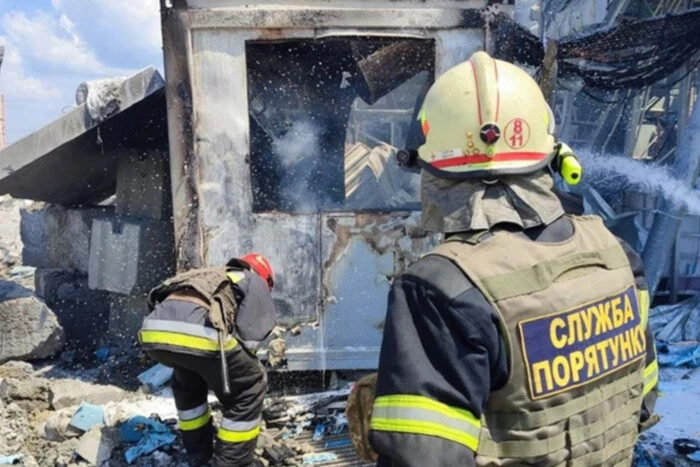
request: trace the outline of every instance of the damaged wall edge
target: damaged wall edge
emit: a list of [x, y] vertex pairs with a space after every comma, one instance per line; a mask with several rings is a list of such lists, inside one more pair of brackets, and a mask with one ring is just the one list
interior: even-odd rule
[[[167, 117], [169, 122], [169, 142], [173, 219], [175, 234], [176, 269], [180, 271], [203, 266], [204, 260], [201, 250], [202, 243], [201, 224], [199, 218], [199, 199], [197, 191], [197, 182], [198, 166], [194, 150], [193, 96], [189, 67], [191, 60], [189, 18], [184, 2], [174, 2], [173, 8], [168, 7], [165, 0], [161, 0], [161, 15], [166, 83]], [[181, 57], [181, 60], [169, 60], [168, 57]]]

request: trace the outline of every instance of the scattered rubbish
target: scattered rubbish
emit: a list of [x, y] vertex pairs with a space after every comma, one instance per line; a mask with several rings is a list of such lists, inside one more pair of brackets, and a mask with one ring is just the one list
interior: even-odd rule
[[95, 351], [96, 358], [101, 362], [106, 362], [108, 359], [110, 354], [110, 350], [108, 347], [104, 347]]
[[279, 365], [283, 362], [285, 358], [286, 346], [286, 341], [281, 338], [278, 338], [271, 340], [268, 346], [268, 351], [267, 355], [268, 359], [268, 362], [271, 367], [275, 367]]
[[103, 424], [104, 422], [104, 409], [100, 406], [95, 405], [83, 402], [76, 411], [69, 424], [72, 427], [85, 432], [89, 431], [94, 425]]
[[308, 465], [317, 464], [325, 462], [332, 462], [338, 460], [338, 456], [334, 453], [310, 453], [303, 455], [303, 464]]
[[34, 275], [36, 268], [28, 266], [15, 266], [10, 271], [10, 275], [12, 278], [16, 278], [29, 277]]
[[264, 452], [265, 456], [273, 465], [282, 464], [287, 459], [295, 456], [296, 452], [291, 449], [283, 444], [273, 443], [275, 444], [270, 444], [264, 448]]
[[659, 463], [655, 459], [641, 444], [637, 444], [634, 449], [634, 461], [631, 467], [660, 467]]
[[131, 447], [125, 451], [125, 459], [128, 464], [132, 464], [137, 458], [151, 453], [157, 450], [158, 448], [172, 444], [176, 439], [176, 435], [172, 433], [147, 433], [139, 442], [136, 446]]
[[84, 430], [72, 427], [70, 424], [75, 414], [71, 409], [62, 409], [51, 414], [45, 422], [43, 428], [43, 432], [44, 438], [50, 441], [60, 442], [70, 438], [78, 437], [84, 433]]
[[317, 441], [321, 440], [325, 437], [325, 433], [326, 427], [325, 423], [321, 422], [315, 428], [312, 440]]
[[700, 341], [700, 294], [689, 299], [674, 305], [666, 305], [658, 306], [650, 310], [649, 317], [649, 325], [657, 341], [674, 343], [688, 341]]
[[680, 454], [684, 455], [700, 451], [700, 443], [695, 440], [687, 438], [676, 438], [673, 442], [674, 449]]
[[150, 418], [142, 416], [135, 416], [122, 423], [119, 428], [121, 438], [124, 442], [133, 443], [139, 442], [143, 438], [146, 433], [166, 433], [170, 432], [170, 428], [165, 424]]
[[315, 410], [318, 415], [330, 415], [334, 413], [341, 413], [345, 411], [347, 404], [346, 398], [343, 398], [343, 400], [337, 401], [333, 401], [326, 405], [320, 407]]
[[349, 446], [352, 444], [350, 439], [346, 439], [332, 441], [329, 441], [324, 444], [324, 448], [329, 448], [333, 449], [342, 447]]
[[657, 358], [660, 365], [665, 366], [670, 366], [674, 367], [687, 366], [695, 368], [700, 366], [700, 342], [694, 341], [680, 342], [675, 343], [657, 342]]
[[23, 456], [20, 454], [15, 454], [17, 455], [5, 456], [0, 456], [0, 465], [14, 465], [19, 463]]
[[109, 429], [103, 426], [94, 426], [81, 438], [75, 453], [93, 466], [100, 466], [111, 458], [112, 451], [116, 447], [117, 443], [113, 432]]
[[124, 456], [128, 464], [132, 464], [137, 458], [151, 453], [164, 446], [172, 444], [176, 440], [176, 435], [172, 432], [170, 427], [163, 422], [141, 416], [135, 416], [120, 425], [119, 430], [121, 438], [124, 442], [139, 443], [135, 446], [131, 447], [125, 451]]
[[156, 392], [166, 384], [172, 378], [173, 369], [165, 366], [161, 364], [157, 364], [139, 375], [138, 379], [148, 391], [152, 393]]
[[334, 417], [334, 426], [332, 432], [332, 434], [336, 435], [344, 432], [348, 425], [348, 421], [346, 416], [343, 412]]

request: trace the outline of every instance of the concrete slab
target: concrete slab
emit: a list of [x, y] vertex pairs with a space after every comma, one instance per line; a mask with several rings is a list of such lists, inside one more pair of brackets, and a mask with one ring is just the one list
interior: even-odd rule
[[99, 124], [92, 122], [85, 105], [79, 106], [43, 128], [0, 151], [0, 194], [10, 194], [14, 197], [70, 205], [99, 201], [116, 192], [117, 163], [123, 147], [152, 148], [167, 148], [166, 109], [163, 79], [155, 68], [149, 67], [126, 80], [119, 91], [120, 111]]
[[49, 391], [51, 408], [57, 410], [68, 407], [77, 406], [84, 402], [96, 405], [102, 405], [110, 402], [123, 400], [129, 396], [127, 392], [115, 386], [94, 384], [89, 383], [73, 379], [59, 379], [52, 380]]
[[90, 288], [104, 290], [126, 295], [135, 295], [147, 292], [163, 280], [174, 274], [174, 235], [171, 222], [127, 217], [120, 217], [115, 219], [93, 220], [88, 280]]
[[116, 213], [120, 215], [143, 218], [160, 219], [166, 220], [172, 218], [172, 210], [168, 153], [164, 151], [152, 150], [153, 151], [131, 150], [128, 156], [120, 158], [118, 168], [117, 180]]
[[93, 290], [88, 287], [87, 275], [79, 272], [56, 269], [38, 269], [35, 273], [35, 288], [37, 296], [44, 299], [46, 303], [55, 314], [64, 330], [66, 343], [69, 348], [82, 355], [91, 355], [102, 343], [108, 329], [110, 306], [110, 293], [105, 291]]
[[113, 207], [78, 208], [74, 209], [56, 205], [47, 205], [45, 208], [31, 211], [23, 210], [20, 227], [22, 241], [24, 245], [23, 254], [24, 264], [36, 267], [44, 267], [78, 271], [84, 273], [88, 271], [92, 219], [112, 216], [114, 211]]
[[109, 461], [113, 450], [117, 446], [118, 442], [116, 434], [111, 430], [105, 427], [97, 426], [86, 433], [81, 439], [76, 450], [76, 454], [93, 466], [100, 466]]
[[38, 267], [48, 267], [48, 251], [47, 253], [48, 240], [46, 234], [45, 210], [43, 203], [36, 203], [28, 208], [20, 209], [19, 213], [20, 215], [19, 229], [22, 246], [21, 254], [22, 258], [22, 264]]

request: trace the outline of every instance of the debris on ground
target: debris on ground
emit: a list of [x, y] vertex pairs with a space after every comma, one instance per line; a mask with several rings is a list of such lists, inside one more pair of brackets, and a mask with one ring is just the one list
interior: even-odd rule
[[697, 368], [700, 364], [700, 342], [696, 341], [688, 341], [686, 342], [669, 343], [661, 342], [657, 343], [657, 356], [660, 366], [681, 367], [683, 366]]
[[650, 310], [649, 315], [649, 325], [652, 330], [657, 341], [670, 343], [674, 343], [690, 341], [700, 341], [700, 293], [698, 295], [674, 305], [666, 305], [658, 306]]
[[695, 446], [700, 437], [700, 356], [700, 295], [675, 305], [665, 305], [656, 307], [650, 310], [649, 325], [656, 338], [658, 363], [660, 367], [659, 376], [659, 396], [656, 402], [655, 412], [661, 416], [661, 421], [640, 436], [636, 452], [635, 467], [679, 466], [694, 465], [692, 458], [700, 455]]
[[173, 369], [160, 364], [157, 364], [150, 368], [138, 376], [138, 379], [146, 390], [151, 393], [154, 393], [163, 388], [168, 381], [172, 378]]
[[0, 364], [12, 360], [27, 360], [48, 358], [57, 354], [61, 349], [63, 345], [64, 332], [55, 314], [46, 305], [34, 295], [33, 291], [15, 282], [0, 280], [0, 321], [2, 325], [0, 329]]
[[634, 459], [631, 467], [660, 467], [659, 463], [656, 460], [652, 454], [645, 447], [640, 444], [636, 444], [634, 451]]
[[73, 428], [80, 431], [85, 432], [89, 431], [94, 425], [100, 425], [104, 423], [104, 410], [102, 407], [83, 402], [76, 411], [70, 422], [69, 427]]
[[322, 463], [331, 462], [337, 461], [338, 458], [336, 454], [332, 453], [316, 453], [312, 454], [305, 454], [303, 457], [303, 465], [317, 465]]
[[[125, 467], [133, 465], [145, 467], [187, 467], [186, 455], [177, 426], [177, 414], [171, 388], [162, 386], [163, 377], [145, 378], [161, 388], [155, 392], [141, 390], [129, 391], [107, 384], [98, 384], [93, 380], [79, 380], [90, 374], [94, 379], [101, 371], [70, 370], [51, 363], [34, 366], [28, 363], [12, 361], [0, 366], [0, 446], [4, 447], [0, 454], [11, 460], [20, 458], [23, 466], [71, 466], [84, 465]], [[268, 466], [339, 465], [346, 461], [356, 465], [373, 465], [359, 463], [350, 441], [344, 412], [350, 389], [348, 385], [338, 390], [296, 396], [268, 397], [264, 405], [263, 422], [255, 455]], [[220, 416], [215, 410], [220, 407], [214, 396], [209, 395], [216, 419]], [[151, 368], [149, 375], [163, 375], [162, 369]], [[95, 360], [100, 366], [111, 364]]]
[[53, 380], [50, 386], [50, 402], [53, 409], [59, 409], [79, 405], [84, 402], [97, 405], [102, 405], [110, 402], [122, 400], [128, 396], [127, 392], [120, 388], [112, 385], [95, 384], [73, 379], [59, 379]]
[[117, 441], [114, 431], [104, 426], [95, 426], [83, 435], [76, 449], [76, 454], [93, 466], [100, 466], [111, 458], [113, 449], [116, 445]]
[[0, 465], [11, 465], [18, 464], [23, 456], [21, 455], [14, 455], [12, 456], [0, 456]]
[[163, 430], [159, 429], [155, 430], [146, 430], [142, 437], [135, 446], [128, 448], [124, 454], [127, 463], [132, 464], [138, 458], [152, 453], [162, 447], [170, 445], [174, 443], [176, 439], [176, 436], [169, 427], [163, 425]]

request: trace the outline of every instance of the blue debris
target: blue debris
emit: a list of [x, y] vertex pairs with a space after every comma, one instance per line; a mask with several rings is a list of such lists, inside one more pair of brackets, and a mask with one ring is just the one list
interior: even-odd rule
[[153, 419], [142, 416], [135, 416], [124, 422], [119, 427], [121, 439], [125, 442], [132, 443], [138, 442], [148, 433], [168, 433], [172, 430], [166, 425]]
[[326, 426], [324, 422], [320, 422], [316, 427], [314, 431], [313, 438], [314, 441], [318, 441], [323, 439], [325, 436]]
[[136, 446], [131, 447], [125, 451], [125, 459], [128, 464], [132, 464], [137, 458], [151, 453], [157, 450], [158, 448], [172, 444], [176, 439], [176, 435], [172, 433], [153, 433], [149, 432], [143, 436]]
[[0, 465], [13, 465], [18, 464], [23, 456], [24, 455], [18, 454], [14, 455], [8, 456], [0, 456]]
[[166, 384], [172, 378], [173, 369], [165, 366], [161, 364], [157, 364], [139, 375], [138, 380], [152, 392], [156, 391]]
[[315, 453], [311, 454], [303, 454], [303, 464], [306, 465], [316, 464], [326, 462], [332, 462], [338, 460], [338, 456], [334, 453]]
[[335, 422], [333, 427], [332, 434], [336, 435], [341, 433], [344, 432], [347, 427], [347, 419], [345, 415], [346, 414], [339, 414], [335, 416]]
[[634, 461], [631, 467], [660, 467], [659, 463], [653, 457], [641, 444], [637, 444], [634, 449]]
[[104, 347], [95, 351], [96, 358], [101, 362], [105, 362], [108, 360], [110, 352], [110, 348], [106, 347]]
[[657, 342], [657, 357], [658, 361], [661, 366], [667, 366], [678, 367], [683, 366], [695, 368], [700, 367], [700, 343], [696, 341], [689, 342], [669, 343], [661, 342]]
[[120, 425], [120, 435], [123, 441], [131, 443], [137, 442], [138, 444], [129, 448], [125, 452], [125, 459], [128, 464], [132, 464], [138, 457], [149, 454], [161, 447], [172, 444], [175, 440], [176, 436], [171, 430], [169, 426], [156, 420], [141, 416], [135, 416]]
[[351, 440], [349, 439], [343, 439], [341, 440], [329, 441], [324, 444], [325, 449], [326, 448], [330, 448], [332, 449], [339, 448], [351, 445]]
[[70, 426], [82, 431], [87, 432], [92, 426], [104, 423], [104, 409], [100, 406], [95, 405], [83, 402], [79, 407], [70, 422]]
[[695, 451], [695, 452], [688, 454], [687, 457], [690, 460], [696, 462], [700, 462], [700, 451]]

